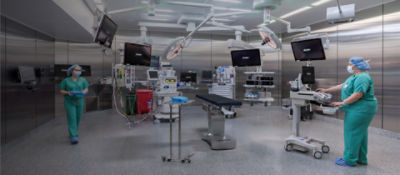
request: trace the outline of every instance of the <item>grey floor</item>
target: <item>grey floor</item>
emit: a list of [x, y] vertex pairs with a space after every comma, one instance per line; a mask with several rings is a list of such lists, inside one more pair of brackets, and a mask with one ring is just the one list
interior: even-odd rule
[[183, 153], [187, 154], [191, 152], [195, 153], [192, 164], [170, 163], [163, 163], [160, 158], [168, 153], [168, 124], [154, 124], [149, 121], [140, 124], [130, 129], [124, 120], [111, 110], [84, 114], [80, 130], [80, 144], [72, 146], [68, 142], [67, 135], [66, 122], [64, 118], [59, 118], [46, 124], [22, 138], [2, 147], [2, 175], [29, 175], [33, 174], [42, 175], [77, 175], [86, 174], [105, 175], [118, 174], [147, 175], [166, 174], [170, 175], [187, 174], [193, 175], [226, 174], [234, 175], [283, 174], [322, 174], [326, 175], [355, 174], [399, 174], [400, 170], [400, 140], [377, 134], [370, 133], [369, 142], [369, 165], [352, 168], [336, 166], [333, 162], [334, 158], [340, 157], [343, 150], [343, 125], [318, 119], [301, 123], [301, 130], [302, 134], [325, 139], [331, 147], [331, 152], [318, 161], [310, 155], [296, 152], [284, 152], [284, 140], [290, 133], [291, 122], [287, 118], [287, 112], [282, 110], [278, 107], [249, 106], [245, 105], [238, 111], [239, 117], [226, 122], [226, 131], [237, 139], [237, 148], [229, 151], [212, 151], [207, 144], [200, 139], [200, 134], [206, 130], [207, 123], [206, 114], [199, 106], [193, 107], [187, 107], [183, 109]]

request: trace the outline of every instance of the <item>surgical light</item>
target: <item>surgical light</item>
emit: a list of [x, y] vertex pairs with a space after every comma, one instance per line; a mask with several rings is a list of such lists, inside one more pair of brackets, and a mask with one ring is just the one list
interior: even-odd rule
[[272, 48], [277, 49], [281, 49], [281, 43], [279, 39], [275, 34], [273, 31], [268, 28], [264, 26], [259, 26], [259, 33], [262, 39], [262, 41], [261, 45], [267, 45], [271, 47]]

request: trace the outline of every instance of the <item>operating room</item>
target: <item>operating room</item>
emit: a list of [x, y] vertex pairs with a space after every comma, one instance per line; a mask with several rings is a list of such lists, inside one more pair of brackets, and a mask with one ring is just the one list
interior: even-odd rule
[[1, 47], [1, 87], [0, 91], [1, 107], [1, 174], [10, 175], [135, 174], [186, 175], [230, 174], [234, 175], [283, 174], [369, 174], [390, 175], [400, 173], [400, 107], [400, 59], [400, 1], [396, 0], [126, 0], [0, 0]]

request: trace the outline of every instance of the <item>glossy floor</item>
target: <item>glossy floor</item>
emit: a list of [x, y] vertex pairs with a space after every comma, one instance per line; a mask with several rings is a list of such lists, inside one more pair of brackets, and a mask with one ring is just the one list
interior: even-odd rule
[[291, 121], [287, 119], [287, 112], [282, 110], [278, 107], [249, 106], [245, 105], [238, 112], [239, 118], [226, 120], [226, 131], [237, 139], [237, 148], [229, 151], [212, 151], [207, 144], [200, 139], [201, 134], [206, 131], [207, 121], [206, 114], [199, 106], [183, 108], [183, 154], [194, 153], [191, 164], [171, 163], [163, 163], [160, 156], [168, 154], [169, 125], [164, 123], [160, 124], [154, 124], [150, 121], [142, 123], [132, 128], [128, 127], [124, 119], [111, 110], [84, 114], [80, 129], [80, 144], [72, 146], [68, 143], [66, 123], [65, 118], [59, 118], [46, 124], [28, 135], [3, 147], [2, 152], [2, 175], [29, 175], [33, 174], [48, 175], [76, 175], [80, 174], [107, 175], [115, 174], [154, 175], [171, 175], [186, 174], [195, 175], [224, 174], [229, 175], [288, 174], [322, 174], [326, 175], [351, 174], [395, 174], [400, 172], [400, 148], [399, 150], [400, 140], [374, 133], [370, 133], [369, 146], [369, 165], [352, 168], [336, 166], [333, 162], [334, 158], [340, 157], [343, 150], [343, 139], [342, 124], [318, 119], [301, 123], [301, 133], [326, 140], [331, 148], [331, 152], [318, 161], [309, 154], [284, 151], [284, 140], [290, 133]]

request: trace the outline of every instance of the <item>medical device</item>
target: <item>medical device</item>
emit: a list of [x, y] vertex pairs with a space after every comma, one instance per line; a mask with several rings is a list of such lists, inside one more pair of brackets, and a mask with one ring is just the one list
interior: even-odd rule
[[99, 44], [105, 46], [103, 47], [111, 48], [112, 43], [114, 38], [114, 36], [118, 28], [117, 24], [109, 17], [107, 15], [103, 15], [103, 16], [95, 34], [94, 42], [99, 43]]
[[[216, 72], [215, 83], [214, 81], [209, 89], [209, 94], [214, 94], [227, 98], [231, 99], [235, 99], [236, 97], [235, 98], [236, 93], [235, 88], [236, 82], [235, 84], [236, 77], [235, 68], [232, 66], [221, 66], [217, 67]], [[236, 113], [234, 107], [233, 109], [231, 105], [227, 107], [221, 107], [221, 111], [224, 115], [225, 117], [229, 118], [236, 117]]]
[[[287, 138], [285, 142], [285, 150], [288, 151], [296, 150], [304, 152], [311, 150], [314, 158], [318, 159], [322, 158], [323, 153], [328, 153], [330, 150], [329, 146], [327, 145], [325, 141], [313, 138], [307, 137], [301, 137], [299, 132], [299, 128], [301, 113], [301, 107], [307, 106], [312, 101], [323, 104], [327, 103], [331, 100], [332, 96], [331, 94], [323, 93], [310, 90], [312, 89], [307, 85], [316, 83], [315, 82], [314, 68], [311, 65], [311, 58], [303, 58], [302, 56], [300, 60], [295, 54], [295, 60], [300, 61], [307, 61], [307, 65], [302, 67], [302, 71], [294, 81], [289, 81], [290, 87], [290, 96], [293, 113], [292, 126], [292, 135]], [[314, 55], [318, 55], [319, 50], [315, 50], [311, 49], [310, 51], [306, 51], [308, 55], [313, 55], [314, 52], [318, 52]], [[318, 57], [318, 60], [322, 60], [326, 58], [323, 57]], [[292, 43], [292, 49], [299, 49], [294, 47]], [[322, 47], [322, 43], [320, 46]]]
[[158, 79], [159, 81], [156, 88], [155, 93], [157, 109], [156, 113], [154, 116], [156, 120], [169, 120], [170, 116], [170, 113], [172, 113], [172, 119], [176, 119], [178, 116], [178, 105], [174, 104], [170, 109], [170, 105], [166, 103], [171, 102], [171, 98], [179, 96], [180, 93], [177, 90], [177, 79], [175, 70], [173, 68], [170, 63], [166, 62], [161, 62], [161, 67], [159, 71], [158, 72]]

